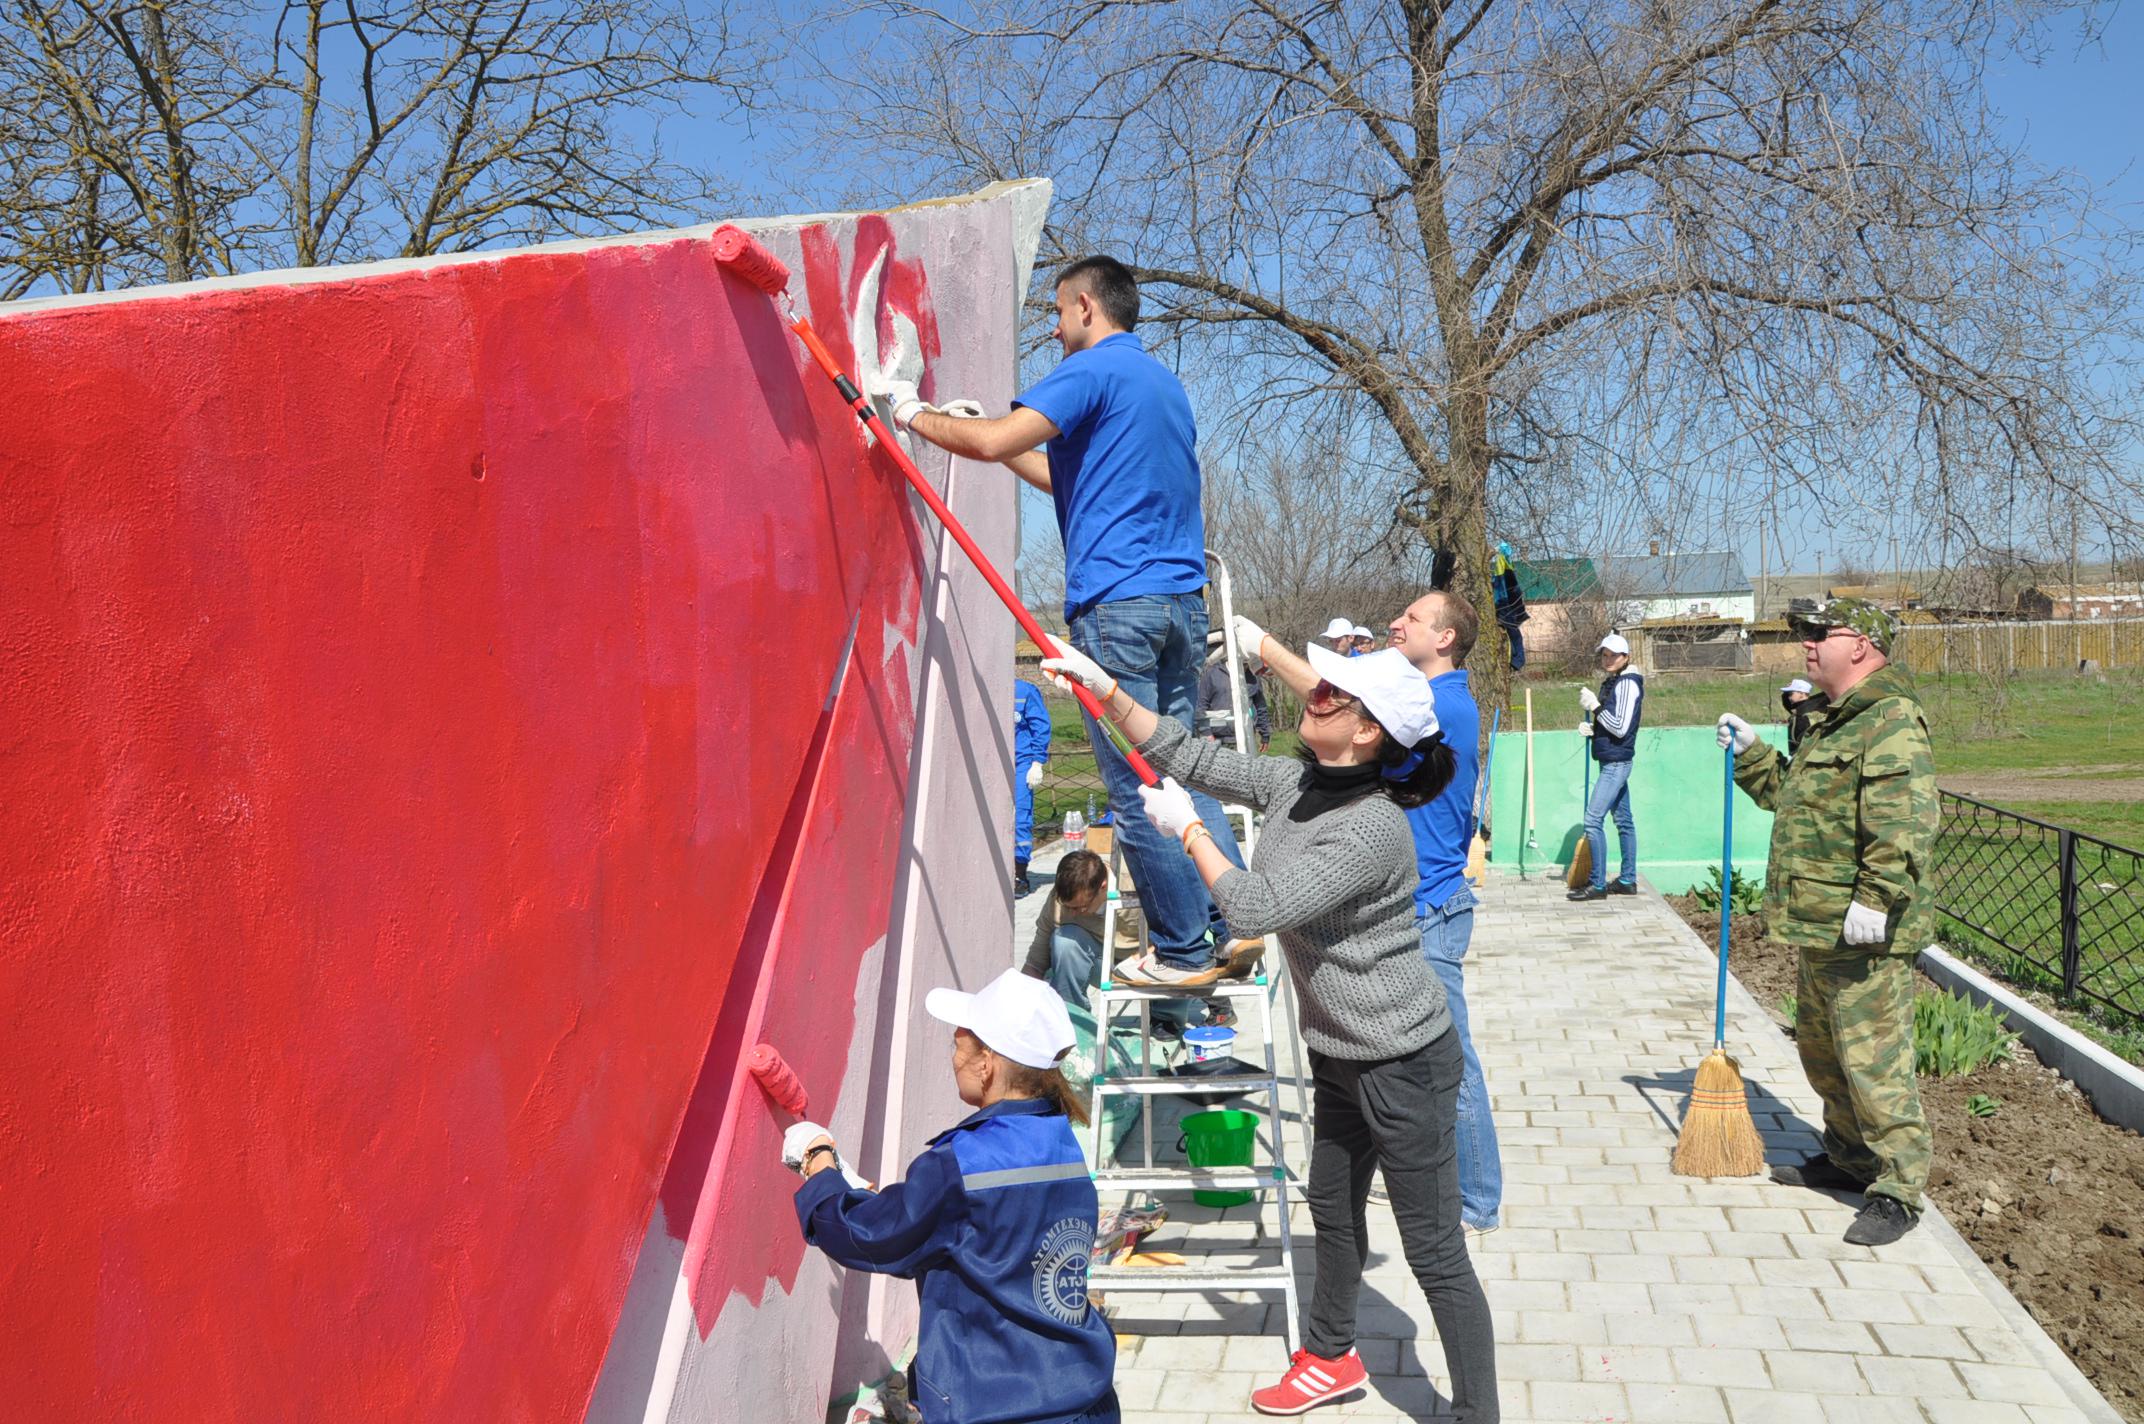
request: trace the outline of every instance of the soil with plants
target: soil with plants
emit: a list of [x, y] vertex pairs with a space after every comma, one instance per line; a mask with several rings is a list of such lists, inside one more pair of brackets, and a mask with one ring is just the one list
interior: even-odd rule
[[[2098, 1118], [2081, 1092], [2016, 1042], [2005, 1058], [1950, 1077], [1922, 1076], [1921, 1096], [1936, 1137], [1929, 1193], [1965, 1239], [2127, 1421], [2144, 1424], [2144, 1138]], [[1729, 969], [1792, 1037], [1781, 1003], [1796, 991], [1797, 957], [1794, 949], [1763, 937], [1753, 916], [1735, 917]], [[1717, 945], [1718, 917], [1690, 896], [1669, 898], [1706, 945]], [[1917, 976], [1922, 996], [1948, 993], [1925, 976]]]

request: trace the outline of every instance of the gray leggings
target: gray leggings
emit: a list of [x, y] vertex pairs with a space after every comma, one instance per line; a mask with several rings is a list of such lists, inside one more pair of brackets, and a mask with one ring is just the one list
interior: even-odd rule
[[1463, 1058], [1456, 1033], [1448, 1031], [1426, 1046], [1399, 1058], [1368, 1062], [1337, 1059], [1310, 1051], [1315, 1097], [1311, 1170], [1306, 1193], [1316, 1233], [1316, 1274], [1305, 1325], [1305, 1346], [1320, 1357], [1333, 1358], [1355, 1345], [1356, 1305], [1368, 1249], [1366, 1203], [1373, 1173], [1381, 1167], [1405, 1256], [1427, 1298], [1451, 1378], [1455, 1418], [1465, 1424], [1494, 1424], [1499, 1418], [1493, 1325], [1487, 1300], [1470, 1262], [1462, 1230], [1455, 1127]]

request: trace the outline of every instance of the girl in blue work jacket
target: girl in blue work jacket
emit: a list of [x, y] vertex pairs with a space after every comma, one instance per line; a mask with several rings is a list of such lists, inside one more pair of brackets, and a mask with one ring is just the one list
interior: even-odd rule
[[876, 1192], [853, 1185], [831, 1137], [814, 1123], [799, 1123], [785, 1138], [785, 1158], [806, 1176], [794, 1200], [805, 1238], [843, 1266], [915, 1279], [920, 1299], [919, 1341], [911, 1373], [912, 1397], [926, 1424], [1117, 1424], [1119, 1412], [1113, 1384], [1116, 1343], [1101, 1313], [1087, 1302], [1087, 1269], [1098, 1213], [1097, 1195], [1071, 1126], [1087, 1117], [1056, 1066], [1075, 1042], [1065, 1005], [1048, 985], [1014, 969], [973, 994], [938, 988], [926, 996], [926, 1011], [954, 1028], [952, 1065], [961, 1099], [978, 1111], [931, 1141], [901, 1181]]

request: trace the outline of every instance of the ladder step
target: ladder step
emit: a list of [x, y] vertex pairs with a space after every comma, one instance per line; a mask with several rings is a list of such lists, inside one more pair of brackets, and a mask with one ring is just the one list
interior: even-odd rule
[[1089, 1290], [1136, 1291], [1220, 1290], [1225, 1291], [1286, 1291], [1292, 1278], [1292, 1267], [1285, 1263], [1279, 1266], [1222, 1268], [1200, 1265], [1139, 1267], [1089, 1266], [1088, 1279]]
[[1188, 1189], [1211, 1190], [1269, 1190], [1281, 1184], [1298, 1185], [1294, 1173], [1282, 1169], [1284, 1176], [1277, 1178], [1272, 1167], [1197, 1168], [1173, 1167], [1147, 1168], [1108, 1168], [1096, 1174], [1094, 1183], [1098, 1191]]
[[1102, 985], [1098, 991], [1103, 1003], [1125, 1003], [1143, 1000], [1154, 1001], [1182, 998], [1217, 998], [1228, 999], [1269, 996], [1269, 981], [1264, 974], [1248, 979], [1221, 980], [1202, 985], [1162, 986], [1153, 987], [1110, 981]]
[[1190, 1077], [1162, 1076], [1117, 1076], [1094, 1080], [1095, 1089], [1104, 1093], [1152, 1095], [1175, 1095], [1192, 1094], [1222, 1096], [1237, 1096], [1246, 1092], [1277, 1091], [1278, 1079], [1274, 1074], [1232, 1074]]

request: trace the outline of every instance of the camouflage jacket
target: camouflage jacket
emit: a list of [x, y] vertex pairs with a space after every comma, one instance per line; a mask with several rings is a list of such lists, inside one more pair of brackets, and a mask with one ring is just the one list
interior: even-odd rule
[[[1843, 955], [1914, 955], [1934, 940], [1935, 916], [1928, 874], [1941, 812], [1925, 715], [1897, 668], [1887, 667], [1870, 676], [1817, 716], [1791, 763], [1763, 741], [1735, 759], [1736, 782], [1760, 805], [1775, 813], [1767, 872], [1764, 913], [1768, 932], [1777, 940], [1809, 950], [1834, 950]], [[1853, 899], [1887, 914], [1891, 937], [1882, 945], [1847, 947], [1841, 937], [1846, 910]]]

